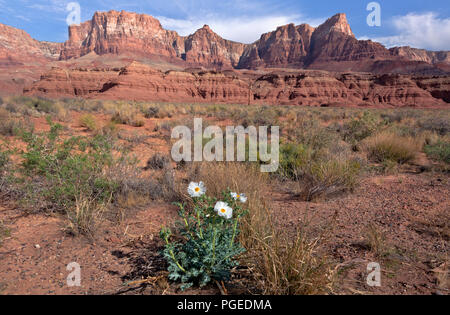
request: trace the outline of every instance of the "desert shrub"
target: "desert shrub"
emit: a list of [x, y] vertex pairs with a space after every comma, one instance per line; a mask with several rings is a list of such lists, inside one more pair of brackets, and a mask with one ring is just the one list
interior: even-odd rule
[[[96, 223], [108, 205], [112, 203], [121, 187], [121, 183], [110, 176], [108, 170], [118, 168], [120, 164], [134, 165], [135, 161], [122, 154], [117, 157], [113, 154], [113, 145], [106, 137], [96, 136], [92, 138], [80, 137], [73, 137], [63, 140], [58, 136], [62, 126], [49, 121], [51, 128], [49, 132], [41, 135], [30, 132], [24, 133], [23, 138], [28, 148], [21, 154], [22, 162], [19, 174], [23, 184], [23, 190], [27, 192], [31, 207], [40, 207], [65, 214], [70, 220], [76, 231], [88, 234], [92, 233]], [[127, 175], [123, 173], [122, 178]]]
[[429, 118], [423, 121], [419, 121], [418, 124], [421, 129], [430, 131], [438, 133], [438, 134], [443, 136], [449, 133], [450, 131], [450, 121], [448, 117], [432, 117], [434, 118]]
[[66, 209], [68, 205], [72, 204], [79, 195], [95, 196], [96, 199], [103, 201], [107, 200], [110, 196], [114, 189], [114, 184], [109, 182], [102, 176], [104, 168], [113, 162], [113, 158], [111, 152], [111, 145], [104, 140], [104, 138], [98, 137], [91, 139], [79, 137], [73, 137], [59, 143], [59, 132], [62, 127], [58, 124], [52, 124], [50, 132], [43, 135], [38, 135], [30, 133], [25, 134], [23, 138], [27, 145], [27, 149], [22, 155], [23, 160], [22, 164], [25, 175], [39, 175], [44, 177], [48, 185], [47, 197], [59, 208]]
[[241, 124], [246, 128], [249, 126], [274, 126], [278, 125], [278, 120], [280, 116], [278, 111], [275, 108], [267, 106], [263, 106], [258, 108], [250, 113], [248, 113], [246, 117], [242, 120]]
[[240, 258], [240, 263], [252, 269], [251, 279], [257, 282], [253, 293], [262, 294], [292, 295], [307, 294], [321, 294], [328, 293], [332, 283], [330, 261], [320, 252], [325, 240], [324, 235], [314, 237], [301, 228], [296, 232], [289, 232], [273, 223], [275, 215], [266, 199], [268, 195], [266, 190], [274, 186], [267, 174], [261, 173], [259, 167], [244, 163], [199, 163], [192, 166], [189, 176], [198, 179], [203, 179], [210, 195], [220, 197], [222, 191], [230, 189], [234, 191], [245, 192], [248, 198], [248, 214], [243, 218], [240, 231], [240, 241], [246, 251]]
[[95, 135], [98, 136], [102, 136], [108, 139], [113, 142], [113, 141], [117, 140], [119, 133], [119, 129], [116, 123], [115, 123], [111, 121], [107, 123], [107, 124], [100, 128], [97, 128], [95, 131]]
[[439, 161], [446, 162], [444, 163], [450, 164], [450, 142], [448, 141], [440, 140], [436, 142], [437, 143], [426, 145], [424, 149], [424, 150], [427, 155], [434, 160]]
[[85, 114], [80, 117], [79, 122], [80, 126], [87, 129], [89, 131], [95, 131], [97, 128], [97, 124], [94, 116], [93, 116], [89, 114]]
[[353, 190], [356, 186], [358, 182], [358, 178], [361, 168], [360, 163], [356, 160], [346, 160], [342, 161], [338, 160], [329, 160], [327, 161], [319, 161], [313, 163], [303, 170], [299, 169], [299, 177], [303, 179], [300, 181], [301, 187], [300, 195], [304, 201], [311, 201], [319, 197], [326, 197], [334, 194]]
[[337, 140], [336, 135], [331, 132], [326, 128], [320, 126], [318, 120], [314, 119], [306, 119], [300, 118], [297, 124], [293, 127], [294, 129], [289, 131], [288, 135], [288, 139], [293, 142], [305, 145], [315, 150], [319, 150], [326, 147], [332, 143], [332, 142]]
[[146, 169], [159, 170], [163, 169], [167, 169], [170, 164], [170, 160], [168, 156], [160, 153], [155, 153], [147, 162]]
[[298, 180], [298, 170], [305, 167], [313, 158], [314, 152], [306, 146], [302, 144], [297, 145], [292, 143], [281, 145], [280, 150], [280, 164], [278, 172], [284, 177], [293, 180]]
[[406, 163], [414, 159], [421, 146], [418, 140], [410, 137], [403, 137], [389, 132], [385, 132], [376, 135], [366, 140], [363, 145], [367, 154], [369, 159], [375, 162], [382, 162], [389, 160], [402, 164]]
[[398, 123], [403, 122], [401, 121], [405, 118], [405, 114], [403, 112], [397, 111], [393, 111], [391, 112], [383, 113], [381, 114], [381, 118], [384, 119], [387, 124]]
[[29, 115], [38, 116], [42, 114], [47, 114], [52, 116], [62, 121], [66, 121], [69, 117], [69, 113], [66, 107], [65, 107], [58, 101], [48, 99], [40, 97], [17, 96], [11, 99], [11, 104], [9, 104], [9, 108], [13, 109], [15, 112], [19, 112], [25, 115]]
[[[325, 255], [320, 254], [321, 248], [326, 240], [326, 235], [322, 235], [314, 237], [306, 233], [302, 228], [294, 235], [274, 226], [270, 222], [268, 218], [264, 223], [255, 227], [252, 226], [251, 238], [247, 241], [251, 246], [251, 254], [255, 256], [251, 258], [254, 274], [262, 294], [279, 295], [308, 295], [327, 294], [332, 290], [333, 282], [333, 273], [328, 259]], [[271, 214], [266, 212], [266, 209], [262, 209], [261, 215], [265, 215], [269, 218]]]
[[10, 158], [11, 152], [6, 148], [4, 146], [0, 144], [0, 192], [4, 192], [4, 191], [7, 186], [8, 182], [8, 166], [10, 162]]
[[0, 145], [0, 174], [2, 173], [5, 168], [8, 164], [10, 160], [10, 152], [5, 149], [4, 149], [2, 145]]
[[0, 109], [0, 135], [7, 136], [13, 136], [17, 135], [20, 131], [24, 129], [24, 125], [22, 120], [18, 118], [12, 117], [7, 111]]
[[382, 124], [382, 121], [376, 115], [369, 111], [364, 111], [363, 115], [359, 117], [353, 119], [347, 123], [343, 127], [343, 131], [342, 135], [344, 140], [352, 144], [356, 144], [360, 141], [369, 137], [375, 133], [379, 129]]
[[141, 144], [146, 142], [149, 137], [149, 135], [135, 131], [127, 131], [123, 130], [125, 131], [119, 131], [117, 135], [119, 139], [124, 140], [132, 144], [132, 145], [136, 145]]
[[386, 238], [383, 232], [379, 227], [372, 223], [364, 229], [365, 235], [365, 242], [367, 246], [370, 250], [377, 258], [382, 259], [386, 258], [390, 254], [391, 248], [387, 245]]
[[144, 114], [145, 118], [158, 118], [158, 115], [160, 111], [160, 108], [158, 107], [149, 107], [144, 110]]
[[11, 232], [9, 228], [8, 228], [4, 225], [3, 221], [0, 221], [0, 246], [1, 248], [4, 239], [9, 237], [11, 236]]
[[280, 152], [280, 161], [279, 174], [288, 179], [298, 182], [300, 190], [299, 195], [304, 201], [310, 201], [320, 197], [326, 197], [341, 192], [351, 191], [356, 187], [361, 169], [361, 165], [359, 161], [345, 157], [341, 157], [322, 152], [317, 152], [303, 145], [289, 144], [281, 145]]
[[186, 205], [179, 204], [180, 210], [179, 215], [181, 219], [176, 232], [178, 240], [172, 238], [172, 231], [165, 227], [161, 232], [161, 237], [165, 242], [164, 256], [168, 262], [169, 280], [182, 282], [182, 290], [196, 284], [202, 287], [214, 280], [219, 281], [228, 281], [231, 277], [231, 269], [238, 265], [237, 256], [245, 251], [239, 242], [239, 222], [246, 212], [241, 206], [240, 201], [232, 198], [230, 190], [223, 193], [222, 201], [203, 195], [197, 196], [193, 193], [193, 209], [190, 211], [186, 209]]
[[[116, 188], [111, 201], [114, 205], [114, 209], [110, 209], [109, 214], [120, 220], [125, 219], [127, 209], [138, 209], [147, 205], [150, 201], [155, 200], [164, 199], [164, 194], [166, 187], [161, 179], [158, 179], [151, 175], [144, 176], [140, 168], [136, 167], [138, 160], [127, 158], [129, 159], [121, 159], [116, 162], [113, 167], [106, 168], [105, 177], [116, 184]], [[171, 199], [170, 201], [176, 201], [180, 199]]]
[[49, 114], [53, 113], [55, 114], [59, 112], [60, 108], [55, 101], [52, 100], [39, 97], [38, 98], [34, 97], [20, 96], [19, 97], [15, 97], [13, 100], [14, 102], [19, 104], [23, 104], [40, 112], [46, 113]]
[[115, 111], [111, 120], [114, 123], [127, 125], [135, 127], [141, 127], [144, 125], [144, 121], [139, 117], [139, 111], [130, 107], [125, 107], [127, 108], [121, 108]]

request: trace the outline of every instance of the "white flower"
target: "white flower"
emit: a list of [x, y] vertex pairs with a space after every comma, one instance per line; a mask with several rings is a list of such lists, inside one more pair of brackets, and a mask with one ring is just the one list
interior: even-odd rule
[[233, 215], [233, 209], [230, 207], [229, 207], [227, 203], [223, 202], [217, 202], [214, 209], [218, 214], [218, 215], [227, 219], [231, 219]]
[[245, 194], [231, 193], [231, 195], [234, 200], [238, 200], [243, 203], [246, 203], [248, 199]]
[[205, 194], [206, 192], [206, 188], [203, 182], [195, 183], [196, 182], [191, 182], [188, 187], [188, 190], [187, 190], [190, 196], [194, 198], [199, 197]]

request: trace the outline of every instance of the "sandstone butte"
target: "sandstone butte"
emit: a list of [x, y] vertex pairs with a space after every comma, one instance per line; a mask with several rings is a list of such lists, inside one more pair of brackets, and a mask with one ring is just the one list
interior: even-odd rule
[[312, 106], [391, 106], [446, 107], [450, 101], [450, 56], [448, 51], [434, 52], [407, 47], [386, 48], [381, 44], [367, 40], [357, 40], [344, 14], [337, 14], [316, 28], [305, 24], [280, 26], [275, 31], [264, 34], [253, 44], [243, 44], [223, 39], [206, 25], [187, 37], [163, 28], [158, 20], [148, 15], [124, 12], [95, 12], [92, 20], [69, 27], [69, 39], [64, 43], [38, 42], [23, 31], [0, 24], [0, 91], [52, 97], [74, 97], [152, 101], [251, 104], [286, 104]]

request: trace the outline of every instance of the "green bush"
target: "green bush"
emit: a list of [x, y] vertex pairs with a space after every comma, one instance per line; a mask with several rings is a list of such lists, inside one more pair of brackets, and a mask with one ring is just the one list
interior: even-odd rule
[[107, 179], [102, 178], [102, 174], [105, 167], [110, 165], [113, 161], [111, 144], [105, 141], [103, 137], [99, 136], [92, 139], [80, 137], [73, 137], [61, 142], [58, 134], [62, 127], [60, 124], [51, 124], [51, 129], [49, 133], [42, 136], [29, 133], [24, 134], [23, 139], [27, 144], [27, 150], [22, 154], [23, 160], [22, 165], [27, 175], [37, 175], [44, 176], [48, 184], [47, 197], [59, 205], [64, 206], [74, 202], [76, 197], [80, 195], [93, 195], [98, 199], [103, 201], [110, 196], [113, 191], [114, 183], [109, 183]]
[[300, 187], [300, 195], [303, 200], [310, 201], [320, 197], [325, 197], [340, 192], [351, 190], [356, 186], [361, 169], [361, 165], [358, 161], [351, 159], [338, 157], [333, 155], [326, 151], [318, 152], [311, 149], [303, 145], [289, 144], [281, 145], [280, 152], [280, 162], [279, 173], [284, 177], [298, 182]]
[[22, 96], [18, 96], [20, 97], [16, 97], [13, 99], [13, 103], [26, 105], [27, 107], [36, 109], [37, 111], [49, 114], [55, 114], [59, 112], [60, 108], [55, 101], [39, 97], [38, 98], [32, 97]]
[[[21, 154], [22, 162], [19, 174], [24, 185], [22, 189], [31, 193], [31, 197], [43, 202], [46, 208], [66, 214], [80, 232], [91, 233], [95, 217], [111, 203], [121, 189], [121, 179], [109, 177], [107, 170], [119, 168], [121, 164], [135, 165], [136, 161], [132, 160], [125, 156], [113, 157], [113, 145], [107, 137], [98, 135], [91, 138], [83, 137], [73, 137], [63, 140], [58, 136], [62, 126], [49, 121], [51, 128], [50, 132], [39, 135], [30, 132], [24, 133], [23, 138], [27, 145], [27, 149]], [[122, 174], [120, 178], [125, 178], [127, 174]]]
[[0, 135], [7, 136], [14, 136], [19, 134], [22, 129], [23, 131], [24, 127], [23, 123], [21, 120], [13, 118], [7, 118], [9, 119], [1, 120], [0, 123]]
[[314, 119], [302, 119], [295, 127], [295, 128], [291, 133], [290, 131], [289, 137], [293, 142], [302, 144], [307, 146], [314, 150], [319, 150], [326, 147], [336, 140], [336, 136], [324, 127], [320, 126], [318, 120]]
[[231, 274], [231, 269], [237, 265], [236, 257], [245, 251], [238, 241], [239, 237], [239, 221], [246, 212], [241, 207], [238, 201], [233, 200], [230, 192], [223, 192], [223, 199], [227, 204], [233, 207], [233, 217], [229, 219], [219, 216], [215, 209], [216, 199], [204, 195], [193, 199], [193, 211], [188, 211], [185, 205], [179, 203], [181, 220], [179, 223], [178, 238], [172, 237], [172, 232], [165, 227], [161, 232], [161, 237], [166, 243], [163, 253], [168, 262], [169, 280], [181, 282], [183, 290], [194, 285], [204, 286], [214, 280], [219, 281], [229, 281]]
[[12, 117], [6, 110], [0, 109], [0, 135], [7, 136], [14, 136], [18, 134], [24, 127], [22, 120]]
[[312, 151], [303, 144], [295, 144], [289, 143], [280, 146], [280, 165], [278, 170], [282, 176], [292, 180], [297, 180], [298, 172], [299, 168], [305, 168], [306, 166], [313, 157]]
[[0, 173], [1, 173], [9, 162], [10, 160], [9, 156], [9, 152], [8, 151], [4, 151], [1, 145], [0, 146]]
[[349, 143], [354, 145], [363, 140], [369, 137], [375, 133], [383, 123], [378, 117], [369, 111], [365, 111], [362, 116], [354, 119], [348, 123], [344, 125], [343, 130], [343, 139]]
[[426, 145], [424, 150], [427, 155], [434, 160], [445, 162], [445, 163], [450, 164], [450, 142], [446, 142], [441, 140], [434, 144], [430, 145]]

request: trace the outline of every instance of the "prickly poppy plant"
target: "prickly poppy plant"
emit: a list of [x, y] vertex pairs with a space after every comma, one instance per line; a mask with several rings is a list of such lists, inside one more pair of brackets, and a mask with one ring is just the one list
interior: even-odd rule
[[[169, 279], [176, 282], [180, 282], [183, 290], [195, 285], [202, 287], [214, 280], [221, 281], [226, 281], [230, 280], [232, 268], [238, 265], [237, 257], [245, 251], [238, 241], [239, 229], [239, 222], [248, 211], [242, 208], [243, 204], [239, 199], [234, 198], [230, 191], [223, 192], [223, 198], [220, 202], [215, 198], [209, 197], [205, 194], [191, 193], [198, 184], [192, 182], [188, 191], [193, 201], [193, 208], [187, 211], [186, 204], [178, 203], [180, 220], [176, 225], [176, 230], [174, 234], [169, 228], [163, 228], [160, 234], [165, 243], [163, 254], [168, 263]], [[200, 183], [202, 191], [207, 191]]]

